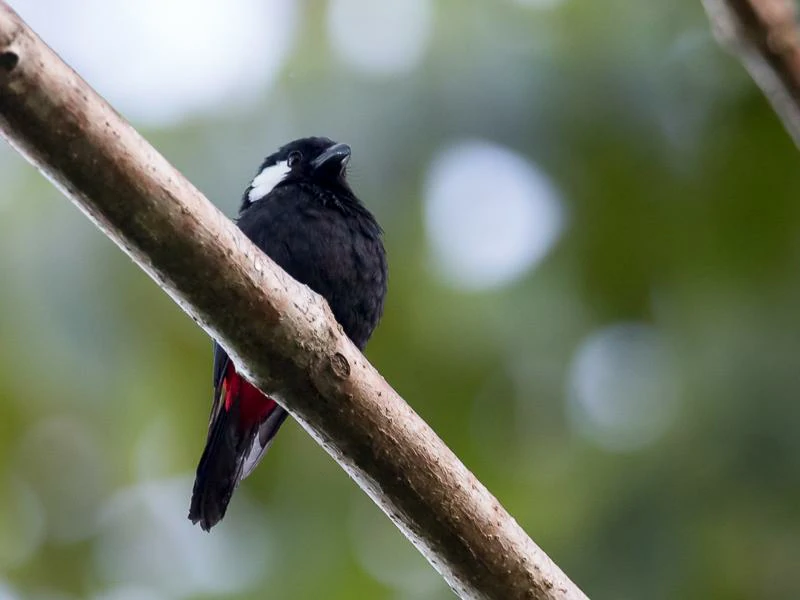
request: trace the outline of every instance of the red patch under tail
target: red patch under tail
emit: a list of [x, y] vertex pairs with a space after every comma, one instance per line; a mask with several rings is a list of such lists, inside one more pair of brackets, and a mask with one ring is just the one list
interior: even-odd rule
[[235, 371], [234, 363], [228, 362], [223, 382], [225, 391], [224, 410], [229, 413], [237, 398], [239, 403], [239, 423], [243, 429], [248, 429], [264, 421], [269, 414], [276, 406], [275, 401], [265, 395]]

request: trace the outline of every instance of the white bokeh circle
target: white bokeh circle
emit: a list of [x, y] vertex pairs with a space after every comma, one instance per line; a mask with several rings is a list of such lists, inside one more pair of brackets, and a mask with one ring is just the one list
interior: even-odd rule
[[423, 59], [430, 43], [433, 26], [433, 7], [430, 0], [382, 0], [378, 2], [370, 0], [330, 0], [327, 23], [329, 37], [334, 51], [343, 62], [355, 70], [371, 75], [389, 75], [407, 73], [417, 66]]
[[93, 546], [96, 572], [99, 581], [113, 588], [136, 586], [156, 590], [170, 597], [183, 597], [203, 595], [214, 597], [230, 594], [240, 594], [254, 589], [269, 572], [275, 549], [263, 507], [256, 505], [243, 493], [237, 494], [237, 510], [226, 519], [225, 526], [208, 535], [185, 518], [186, 497], [191, 494], [192, 479], [188, 477], [152, 480], [121, 490], [112, 496], [101, 513], [97, 538]]
[[224, 102], [235, 105], [254, 97], [276, 78], [288, 55], [296, 28], [297, 4], [291, 0], [141, 0], [135, 2], [108, 2], [104, 0], [65, 0], [45, 2], [38, 0], [12, 0], [12, 5], [55, 50], [113, 105], [129, 118], [145, 124], [166, 125]]
[[521, 276], [543, 259], [559, 237], [564, 225], [564, 209], [556, 189], [540, 169], [521, 156], [499, 145], [477, 140], [466, 140], [447, 147], [433, 159], [424, 187], [425, 211], [425, 225], [434, 263], [444, 278], [458, 287], [473, 290], [486, 289], [508, 284]]
[[678, 375], [674, 358], [660, 332], [653, 327], [637, 323], [623, 323], [607, 327], [589, 335], [578, 348], [570, 369], [568, 402], [570, 421], [583, 436], [604, 449], [619, 452], [636, 450], [656, 441], [667, 431], [676, 418], [679, 399]]

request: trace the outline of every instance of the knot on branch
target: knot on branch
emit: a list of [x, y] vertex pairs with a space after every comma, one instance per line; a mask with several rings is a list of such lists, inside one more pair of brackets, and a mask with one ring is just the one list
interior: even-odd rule
[[17, 65], [19, 62], [19, 55], [12, 51], [8, 50], [6, 51], [0, 52], [0, 70], [10, 73]]
[[337, 352], [332, 356], [330, 361], [332, 370], [335, 376], [341, 379], [346, 379], [350, 376], [351, 370], [349, 363], [345, 357], [345, 356]]

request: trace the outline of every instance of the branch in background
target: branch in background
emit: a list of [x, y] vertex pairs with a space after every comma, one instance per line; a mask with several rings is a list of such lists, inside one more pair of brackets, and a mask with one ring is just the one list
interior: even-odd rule
[[702, 0], [718, 40], [737, 54], [752, 77], [765, 94], [796, 144], [800, 147], [800, 33], [797, 26], [795, 5], [794, 0]]
[[586, 597], [525, 533], [500, 504], [386, 382], [346, 338], [322, 298], [289, 277], [257, 248], [23, 23], [7, 4], [0, 0], [0, 130], [5, 138], [44, 174], [166, 291], [190, 316], [225, 347], [238, 368], [262, 390], [279, 398], [287, 409], [395, 523], [462, 598], [577, 600]]

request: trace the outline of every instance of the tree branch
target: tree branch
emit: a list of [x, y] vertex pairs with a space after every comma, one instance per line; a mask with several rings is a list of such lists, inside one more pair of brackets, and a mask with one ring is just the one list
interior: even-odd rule
[[798, 32], [794, 0], [702, 0], [718, 40], [738, 56], [754, 80], [761, 88], [797, 145], [800, 146], [800, 36]]
[[525, 533], [499, 503], [384, 380], [342, 333], [323, 299], [290, 278], [255, 246], [24, 24], [6, 3], [0, 1], [0, 129], [4, 137], [46, 176], [166, 291], [195, 321], [224, 346], [240, 370], [261, 389], [278, 399], [398, 526], [462, 598], [584, 599], [584, 595]]

